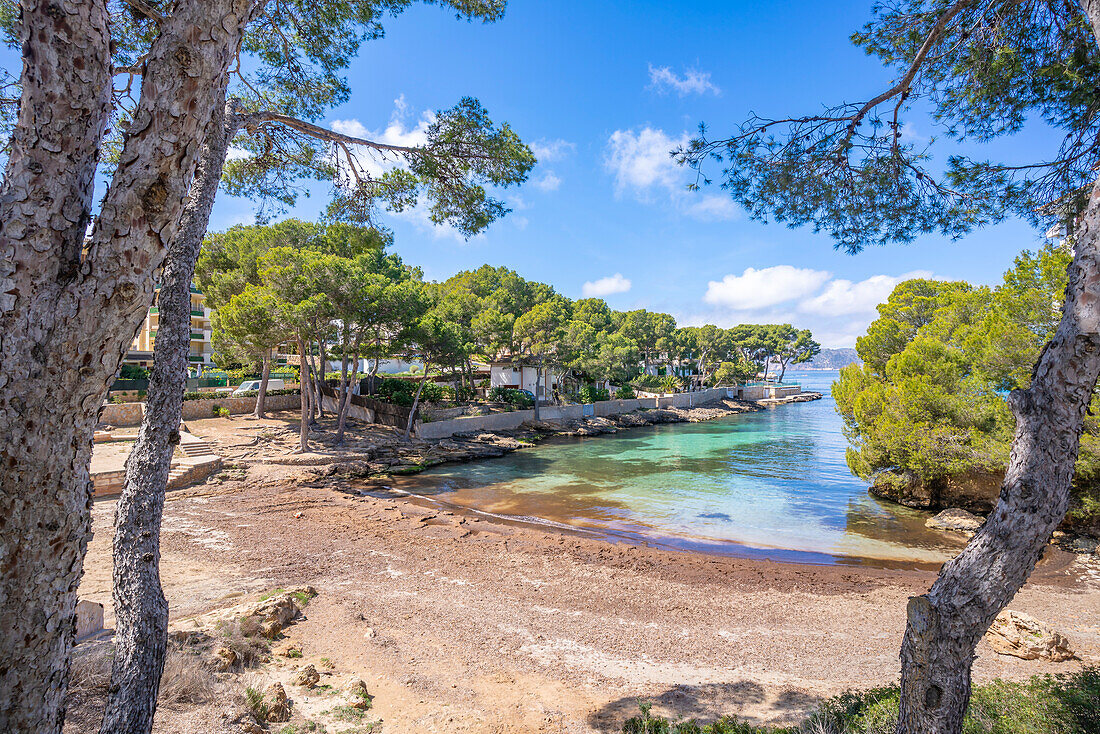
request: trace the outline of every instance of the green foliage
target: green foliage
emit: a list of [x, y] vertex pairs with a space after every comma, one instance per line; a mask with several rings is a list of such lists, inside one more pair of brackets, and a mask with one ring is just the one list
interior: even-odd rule
[[268, 713], [268, 705], [265, 700], [262, 692], [252, 686], [246, 688], [245, 693], [245, 697], [246, 705], [253, 714], [257, 721], [266, 721]]
[[615, 399], [632, 399], [636, 397], [634, 389], [629, 385], [624, 385], [617, 390], [615, 394]]
[[[191, 391], [184, 393], [183, 399], [188, 401], [195, 400], [224, 400], [229, 396], [224, 392], [211, 392]], [[299, 394], [299, 389], [282, 389], [278, 390], [270, 390], [265, 394], [268, 396]], [[249, 391], [233, 397], [256, 397], [257, 391]]]
[[756, 371], [755, 366], [742, 358], [735, 362], [726, 361], [721, 363], [715, 373], [711, 383], [714, 385], [732, 385], [737, 383], [751, 380], [755, 375]]
[[123, 364], [120, 369], [119, 379], [149, 379], [149, 371], [142, 367], [135, 365], [127, 364]]
[[[1100, 158], [1097, 116], [1100, 63], [1096, 37], [1080, 3], [970, 3], [909, 1], [874, 4], [870, 21], [852, 37], [853, 42], [881, 60], [893, 79], [861, 100], [830, 104], [805, 116], [782, 110], [750, 116], [726, 138], [710, 139], [705, 128], [679, 152], [679, 161], [702, 171], [711, 166], [721, 169], [721, 184], [754, 218], [825, 229], [843, 248], [853, 253], [868, 245], [911, 241], [922, 233], [937, 232], [954, 238], [1013, 214], [1044, 226], [1072, 221], [1085, 207]], [[959, 155], [954, 150], [959, 142], [982, 143], [1020, 132], [1029, 120], [1056, 134], [1048, 148], [1004, 163]], [[915, 121], [922, 130], [939, 129], [935, 137], [906, 136], [905, 129], [914, 123], [914, 113], [931, 117]], [[932, 159], [940, 139], [948, 141], [945, 159]]]
[[[914, 480], [930, 485], [972, 470], [996, 471], [1006, 467], [1015, 423], [1005, 401], [1005, 392], [1029, 385], [1031, 368], [1056, 325], [1070, 254], [1062, 246], [1048, 245], [1037, 252], [1022, 254], [997, 288], [973, 288], [967, 284], [920, 280], [902, 282], [879, 308], [879, 317], [856, 343], [863, 364], [844, 367], [832, 391], [849, 440], [848, 463], [854, 474], [870, 480], [905, 483]], [[1100, 425], [1094, 416], [1086, 416], [1075, 480], [1072, 519], [1082, 519], [1097, 509], [1095, 501], [1100, 483]]]
[[[975, 688], [963, 723], [963, 734], [1089, 734], [1100, 730], [1100, 668], [1088, 667], [1071, 674], [1036, 676], [1025, 682], [996, 681]], [[641, 703], [641, 714], [626, 721], [622, 729], [623, 734], [893, 734], [897, 725], [899, 702], [897, 686], [857, 692], [848, 692], [824, 702], [818, 711], [802, 723], [788, 727], [752, 725], [727, 716], [703, 726], [693, 721], [673, 721], [651, 715], [651, 704]]]
[[659, 385], [662, 392], [672, 393], [680, 390], [683, 385], [682, 379], [674, 375], [666, 375], [659, 378]]
[[533, 400], [524, 392], [518, 389], [503, 387], [495, 387], [489, 390], [488, 397], [489, 401], [507, 403], [518, 409], [523, 409], [530, 408], [533, 404]]
[[[406, 380], [391, 378], [382, 378], [377, 382], [374, 398], [389, 402], [405, 407], [410, 407], [413, 403], [416, 392], [419, 386], [419, 380]], [[424, 384], [421, 398], [421, 402], [437, 402], [445, 398], [445, 387], [430, 381]]]
[[589, 385], [583, 385], [578, 392], [578, 396], [581, 402], [586, 403], [592, 403], [602, 401], [610, 400], [610, 394], [607, 389], [599, 388]]
[[215, 405], [216, 406], [212, 406], [212, 412], [214, 417], [220, 417], [227, 418], [231, 415], [231, 411], [228, 407]]

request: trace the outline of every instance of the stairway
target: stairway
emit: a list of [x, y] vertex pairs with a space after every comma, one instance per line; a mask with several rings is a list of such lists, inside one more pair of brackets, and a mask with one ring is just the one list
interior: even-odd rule
[[169, 473], [167, 485], [169, 489], [175, 489], [203, 479], [218, 468], [221, 464], [221, 460], [206, 441], [186, 431], [185, 427], [181, 425], [179, 449], [184, 456], [173, 460]]

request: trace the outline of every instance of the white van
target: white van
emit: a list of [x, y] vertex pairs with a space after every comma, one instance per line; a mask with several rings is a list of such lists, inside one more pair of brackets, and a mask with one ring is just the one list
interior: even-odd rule
[[[233, 391], [233, 395], [240, 395], [249, 392], [256, 392], [260, 389], [261, 380], [251, 380], [243, 382], [237, 389]], [[283, 379], [272, 378], [268, 380], [267, 390], [268, 392], [285, 389], [285, 383]]]

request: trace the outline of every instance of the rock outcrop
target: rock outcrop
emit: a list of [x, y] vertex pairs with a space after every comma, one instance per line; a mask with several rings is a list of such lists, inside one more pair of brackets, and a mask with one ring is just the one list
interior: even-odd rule
[[984, 522], [983, 518], [959, 508], [950, 508], [939, 513], [925, 522], [926, 527], [933, 529], [960, 533], [971, 537]]
[[990, 472], [982, 470], [975, 470], [965, 474], [948, 477], [926, 482], [912, 475], [883, 472], [877, 476], [869, 489], [871, 494], [912, 508], [938, 511], [950, 508], [959, 508], [974, 513], [987, 513], [991, 511], [998, 497], [1004, 477], [1003, 472]]
[[269, 722], [276, 723], [282, 723], [290, 720], [291, 712], [291, 704], [281, 683], [275, 682], [266, 690], [266, 698], [268, 699], [266, 720]]
[[1003, 610], [996, 618], [984, 637], [995, 652], [1024, 659], [1043, 659], [1055, 662], [1061, 662], [1072, 659], [1075, 655], [1067, 638], [1044, 623], [1026, 614], [1011, 610]]
[[298, 670], [293, 681], [294, 685], [307, 688], [312, 688], [320, 681], [320, 675], [315, 666], [311, 664], [307, 665]]

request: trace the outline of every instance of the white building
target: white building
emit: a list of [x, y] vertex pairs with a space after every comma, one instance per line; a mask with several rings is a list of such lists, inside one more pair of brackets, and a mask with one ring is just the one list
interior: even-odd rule
[[[490, 387], [503, 387], [528, 390], [533, 394], [549, 399], [553, 394], [553, 390], [557, 385], [557, 376], [548, 368], [543, 368], [541, 378], [536, 366], [517, 366], [510, 362], [494, 362], [489, 365], [490, 369]], [[536, 381], [538, 385], [536, 390]]]

